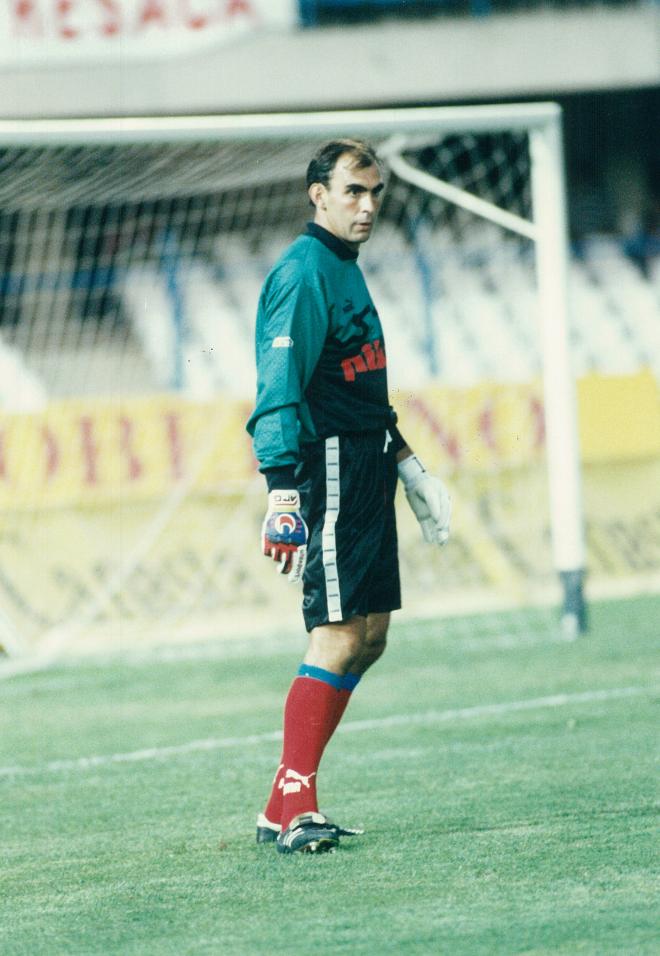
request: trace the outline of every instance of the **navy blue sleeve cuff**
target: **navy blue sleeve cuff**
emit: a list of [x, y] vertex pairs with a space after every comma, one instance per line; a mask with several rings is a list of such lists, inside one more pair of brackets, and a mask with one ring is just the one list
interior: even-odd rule
[[264, 469], [263, 474], [264, 474], [269, 492], [276, 489], [281, 490], [288, 490], [297, 488], [295, 476], [295, 465], [286, 466]]
[[407, 443], [396, 425], [388, 427], [388, 430], [392, 438], [391, 450], [396, 454], [403, 448], [405, 447]]

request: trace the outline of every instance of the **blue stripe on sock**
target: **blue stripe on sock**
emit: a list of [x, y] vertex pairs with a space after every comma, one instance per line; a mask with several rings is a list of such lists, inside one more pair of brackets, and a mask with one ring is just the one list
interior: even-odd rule
[[306, 677], [310, 677], [328, 684], [338, 690], [342, 688], [344, 679], [342, 676], [321, 668], [303, 663], [298, 670], [298, 676]]
[[355, 688], [361, 679], [361, 675], [354, 674], [348, 673], [343, 677], [342, 684], [342, 688], [352, 692]]

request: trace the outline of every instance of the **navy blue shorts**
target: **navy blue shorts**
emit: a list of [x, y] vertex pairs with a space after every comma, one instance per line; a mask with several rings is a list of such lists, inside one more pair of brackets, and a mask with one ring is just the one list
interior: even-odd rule
[[309, 530], [307, 562], [303, 579], [303, 614], [307, 631], [324, 624], [345, 621], [355, 616], [398, 609], [401, 605], [397, 534], [394, 504], [397, 482], [396, 456], [384, 431], [332, 437], [303, 446], [296, 477], [301, 497], [302, 514]]

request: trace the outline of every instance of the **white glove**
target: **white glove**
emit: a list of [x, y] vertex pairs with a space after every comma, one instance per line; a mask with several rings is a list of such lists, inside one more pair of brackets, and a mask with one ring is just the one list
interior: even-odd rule
[[430, 475], [415, 455], [411, 455], [398, 463], [398, 474], [403, 483], [407, 499], [421, 527], [426, 542], [442, 546], [448, 541], [451, 512], [451, 499], [448, 491], [443, 482], [437, 477]]
[[297, 490], [272, 490], [268, 496], [268, 509], [262, 525], [262, 552], [277, 562], [279, 573], [288, 574], [290, 584], [301, 580], [306, 561], [308, 529], [300, 513], [300, 497]]

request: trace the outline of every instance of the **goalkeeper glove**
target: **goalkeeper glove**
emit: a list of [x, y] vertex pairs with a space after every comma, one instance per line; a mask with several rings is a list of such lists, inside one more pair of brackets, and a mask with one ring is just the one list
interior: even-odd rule
[[403, 483], [407, 499], [421, 527], [424, 538], [428, 543], [434, 543], [442, 546], [448, 541], [451, 512], [451, 498], [443, 482], [438, 478], [429, 474], [415, 455], [411, 455], [398, 463], [398, 474]]
[[306, 560], [308, 529], [300, 513], [300, 497], [297, 490], [285, 490], [275, 489], [268, 494], [268, 509], [262, 525], [262, 550], [265, 555], [271, 557], [278, 565], [279, 573], [288, 574], [290, 583], [299, 581], [303, 573]]

